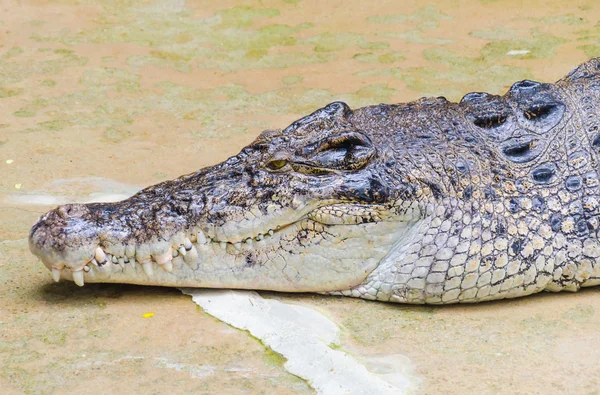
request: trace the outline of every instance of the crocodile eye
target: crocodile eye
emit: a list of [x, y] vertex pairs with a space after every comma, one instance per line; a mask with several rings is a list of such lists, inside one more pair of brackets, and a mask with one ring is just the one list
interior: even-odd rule
[[354, 131], [348, 131], [330, 136], [304, 147], [299, 154], [307, 158], [307, 162], [313, 167], [322, 169], [341, 170], [356, 170], [366, 165], [375, 156], [375, 149], [369, 139], [361, 133]]
[[288, 162], [288, 161], [283, 159], [279, 159], [277, 160], [273, 160], [268, 163], [267, 162], [267, 167], [272, 170], [278, 170], [283, 168]]

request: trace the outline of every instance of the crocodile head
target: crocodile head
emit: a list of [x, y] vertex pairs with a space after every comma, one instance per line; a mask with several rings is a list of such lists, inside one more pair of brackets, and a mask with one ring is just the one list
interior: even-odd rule
[[360, 127], [373, 116], [351, 111], [345, 103], [335, 102], [294, 123], [284, 130], [263, 132], [252, 144], [222, 163], [145, 189], [128, 199], [117, 203], [71, 204], [58, 207], [42, 216], [30, 231], [29, 247], [52, 272], [55, 279], [65, 278], [81, 285], [85, 282], [112, 282], [157, 285], [257, 289], [285, 291], [331, 291], [348, 289], [361, 283], [421, 216], [422, 207], [415, 199], [425, 192], [393, 165], [394, 155], [387, 141], [373, 128]]
[[216, 166], [148, 188], [120, 203], [61, 206], [43, 216], [30, 232], [30, 249], [51, 269], [55, 278], [71, 279], [81, 285], [85, 282], [118, 282], [157, 285], [265, 289], [284, 291], [320, 291], [387, 301], [415, 303], [474, 302], [527, 295], [544, 290], [561, 291], [600, 284], [600, 174], [598, 170], [600, 58], [586, 62], [557, 83], [547, 84], [526, 80], [515, 83], [504, 96], [476, 93], [466, 94], [458, 104], [442, 98], [421, 99], [407, 104], [369, 106], [351, 111], [344, 103], [333, 103], [279, 131], [267, 131], [237, 155]]

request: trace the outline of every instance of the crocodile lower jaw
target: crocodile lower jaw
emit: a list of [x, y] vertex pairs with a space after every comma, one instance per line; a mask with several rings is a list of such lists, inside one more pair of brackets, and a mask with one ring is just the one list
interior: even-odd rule
[[[54, 280], [67, 279], [82, 287], [87, 282], [118, 282], [150, 285], [203, 287], [207, 285], [202, 276], [207, 271], [230, 270], [223, 262], [228, 261], [239, 262], [254, 251], [265, 256], [265, 251], [275, 251], [280, 244], [288, 242], [302, 232], [306, 231], [325, 234], [329, 226], [355, 227], [351, 232], [361, 232], [358, 228], [366, 223], [381, 222], [386, 209], [376, 205], [347, 205], [335, 204], [317, 208], [301, 216], [298, 220], [273, 226], [273, 220], [268, 221], [273, 228], [265, 228], [252, 236], [247, 236], [249, 230], [241, 231], [229, 240], [218, 240], [224, 232], [211, 226], [197, 226], [177, 233], [167, 240], [155, 239], [145, 243], [136, 243], [132, 241], [121, 243], [113, 243], [100, 239], [97, 243], [64, 252], [62, 256], [47, 253], [39, 248], [34, 241], [30, 241], [30, 248], [34, 254], [38, 256], [51, 271]], [[251, 282], [247, 284], [240, 284], [241, 288], [257, 288], [257, 284]], [[282, 286], [282, 290], [288, 290]]]

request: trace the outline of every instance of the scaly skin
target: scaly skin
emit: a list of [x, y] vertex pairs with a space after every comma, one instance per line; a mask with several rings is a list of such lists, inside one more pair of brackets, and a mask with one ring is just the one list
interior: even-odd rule
[[30, 248], [58, 278], [66, 278], [81, 285], [85, 282], [112, 282], [172, 286], [259, 289], [293, 292], [321, 292], [394, 302], [442, 304], [518, 297], [542, 291], [576, 291], [581, 287], [600, 284], [599, 199], [598, 171], [600, 88], [600, 59], [590, 60], [553, 85], [521, 80], [503, 96], [472, 92], [455, 104], [443, 98], [426, 98], [407, 104], [370, 106], [352, 111], [344, 103], [333, 103], [279, 131], [264, 131], [255, 142], [221, 164], [147, 188], [121, 203], [60, 206], [41, 217], [30, 232]]

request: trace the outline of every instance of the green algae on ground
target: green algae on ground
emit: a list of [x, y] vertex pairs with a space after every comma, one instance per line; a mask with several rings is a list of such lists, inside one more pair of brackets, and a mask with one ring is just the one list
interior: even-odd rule
[[[501, 62], [508, 57], [523, 59], [536, 59], [552, 57], [559, 46], [567, 42], [567, 40], [535, 29], [530, 30], [530, 38], [507, 39], [493, 40], [482, 47], [479, 57], [466, 57], [444, 48], [428, 48], [423, 51], [423, 57], [432, 64], [438, 64], [448, 69], [442, 70], [437, 67], [421, 67], [378, 69], [363, 71], [354, 74], [359, 77], [380, 76], [392, 76], [405, 82], [408, 88], [421, 94], [429, 96], [443, 95], [457, 101], [466, 91], [487, 91], [493, 93], [501, 93], [516, 80], [532, 78], [532, 72], [528, 69], [506, 65]], [[480, 37], [491, 37], [498, 35], [502, 37], [508, 32], [504, 29], [493, 28], [487, 35], [486, 31], [477, 31], [471, 33]], [[461, 87], [456, 87], [459, 82]]]
[[47, 344], [56, 345], [65, 345], [67, 337], [67, 332], [58, 329], [48, 328], [42, 335], [42, 341]]
[[424, 320], [428, 320], [438, 312], [435, 308], [427, 307], [416, 308], [409, 306], [403, 306], [391, 304], [377, 303], [350, 300], [345, 303], [351, 303], [354, 307], [350, 310], [353, 314], [345, 315], [342, 325], [346, 333], [359, 344], [363, 346], [375, 346], [386, 342], [393, 338], [402, 337], [402, 331], [409, 331], [418, 330], [420, 323]]
[[264, 352], [262, 358], [266, 363], [274, 367], [283, 368], [283, 365], [287, 362], [287, 358], [276, 352], [271, 349], [263, 344], [257, 339], [264, 347]]
[[563, 38], [557, 37], [549, 33], [542, 32], [535, 28], [531, 30], [531, 38], [527, 39], [521, 39], [499, 40], [488, 43], [481, 51], [481, 56], [489, 61], [504, 59], [507, 55], [523, 59], [536, 59], [553, 57], [556, 49], [560, 46], [568, 42], [568, 40]]
[[189, 61], [190, 60], [172, 53], [161, 51], [151, 51], [149, 55], [145, 55], [131, 56], [127, 58], [128, 65], [135, 67], [141, 67], [149, 65], [166, 68], [172, 68], [178, 71], [188, 73], [192, 71], [192, 67]]
[[303, 81], [303, 77], [301, 76], [287, 76], [282, 79], [282, 83], [287, 86], [298, 84], [302, 82]]
[[13, 115], [17, 117], [26, 118], [32, 117], [36, 115], [36, 113], [32, 111], [26, 110], [19, 110], [13, 113]]
[[217, 12], [216, 16], [221, 20], [217, 27], [229, 28], [234, 27], [250, 27], [256, 18], [271, 18], [280, 15], [280, 11], [276, 9], [258, 9], [248, 6], [235, 6], [231, 8]]
[[23, 92], [23, 89], [19, 88], [0, 88], [0, 99], [5, 98], [11, 97], [19, 95]]
[[558, 331], [564, 330], [568, 329], [568, 324], [561, 320], [544, 318], [538, 315], [534, 315], [534, 316], [521, 320], [520, 325], [523, 329], [536, 335], [549, 337], [556, 335]]
[[439, 25], [440, 21], [453, 19], [452, 17], [442, 12], [435, 5], [431, 5], [419, 9], [411, 14], [392, 14], [367, 17], [367, 22], [379, 24], [403, 24], [409, 22], [415, 24], [421, 30], [425, 30], [437, 28]]
[[389, 47], [389, 43], [383, 42], [370, 42], [365, 35], [351, 32], [344, 32], [334, 33], [328, 32], [313, 36], [305, 40], [306, 44], [314, 45], [314, 52], [333, 52], [342, 50], [351, 47], [358, 47], [362, 49], [368, 49], [377, 50], [384, 49]]
[[36, 351], [28, 350], [21, 350], [21, 352], [17, 354], [10, 355], [6, 362], [8, 364], [21, 364], [41, 359], [45, 355]]
[[580, 323], [587, 322], [595, 315], [595, 311], [594, 307], [590, 305], [578, 304], [578, 305], [570, 309], [561, 315], [561, 318], [571, 321]]
[[454, 40], [450, 39], [434, 37], [425, 37], [422, 30], [413, 29], [402, 33], [388, 32], [381, 33], [377, 33], [377, 36], [389, 38], [396, 38], [401, 39], [409, 43], [429, 44], [436, 45], [442, 45], [449, 44], [454, 42]]
[[[16, 47], [10, 49], [0, 57], [0, 85], [5, 85], [21, 82], [37, 74], [41, 75], [48, 74], [58, 74], [66, 68], [84, 66], [88, 61], [88, 57], [78, 56], [74, 51], [61, 49], [49, 49], [37, 50], [44, 55], [38, 55], [34, 61], [24, 55], [31, 55], [33, 51], [29, 49], [27, 53], [21, 48]], [[19, 59], [22, 55], [24, 59]]]
[[368, 22], [376, 24], [406, 24], [411, 26], [415, 26], [415, 28], [399, 32], [395, 28], [391, 31], [383, 32], [378, 32], [376, 36], [390, 38], [398, 38], [410, 43], [417, 43], [441, 45], [447, 44], [453, 41], [445, 38], [425, 36], [423, 32], [433, 30], [439, 27], [440, 21], [452, 20], [452, 17], [443, 13], [436, 7], [432, 5], [420, 9], [411, 14], [397, 14], [373, 16], [366, 18]]
[[527, 69], [503, 65], [494, 65], [478, 62], [474, 59], [465, 58], [460, 62], [465, 64], [466, 68], [454, 67], [448, 70], [441, 71], [432, 67], [415, 67], [382, 69], [370, 70], [356, 73], [357, 76], [391, 76], [404, 81], [409, 89], [418, 93], [423, 96], [438, 96], [442, 95], [454, 101], [459, 100], [467, 91], [485, 91], [498, 94], [503, 93], [515, 80], [532, 78], [532, 73]]
[[576, 47], [583, 51], [587, 56], [591, 58], [600, 56], [600, 21], [594, 26], [593, 30], [581, 30], [577, 32], [579, 42], [589, 42], [589, 43]]
[[490, 29], [483, 29], [471, 31], [469, 35], [473, 37], [489, 40], [507, 40], [515, 38], [518, 34], [517, 30], [503, 26], [499, 26], [497, 25]]
[[396, 63], [402, 61], [406, 59], [403, 52], [397, 51], [394, 51], [381, 54], [377, 54], [372, 52], [368, 52], [355, 54], [353, 58], [361, 62], [370, 63], [374, 63], [389, 64]]
[[71, 121], [63, 119], [56, 119], [52, 120], [38, 123], [38, 127], [39, 126], [44, 129], [51, 131], [60, 131], [72, 125], [73, 124]]
[[588, 22], [586, 18], [572, 14], [567, 14], [565, 15], [551, 16], [541, 17], [533, 18], [535, 17], [524, 18], [527, 20], [539, 23], [546, 24], [555, 24], [560, 23], [558, 24], [575, 25], [584, 24]]
[[103, 133], [103, 141], [114, 143], [119, 143], [132, 136], [134, 134], [130, 131], [113, 127], [108, 127]]
[[6, 60], [24, 53], [24, 52], [23, 48], [15, 46], [9, 49], [1, 55], [0, 56], [0, 62]]
[[[41, 42], [60, 42], [67, 45], [74, 45], [84, 43], [104, 44], [109, 43], [132, 43], [153, 48], [148, 54], [136, 55], [128, 58], [128, 64], [137, 67], [148, 65], [171, 68], [183, 72], [189, 72], [194, 64], [200, 68], [220, 68], [226, 70], [235, 70], [255, 68], [277, 68], [312, 63], [320, 63], [328, 61], [333, 57], [307, 53], [301, 46], [288, 53], [280, 53], [273, 50], [279, 47], [291, 47], [302, 42], [295, 35], [302, 30], [314, 27], [311, 23], [301, 23], [295, 26], [276, 24], [253, 28], [255, 21], [272, 18], [279, 15], [279, 10], [259, 7], [239, 6], [216, 12], [213, 16], [204, 18], [194, 18], [189, 10], [183, 4], [166, 9], [159, 5], [148, 5], [140, 17], [139, 8], [132, 4], [123, 4], [116, 14], [111, 13], [113, 6], [104, 3], [103, 15], [98, 20], [101, 25], [72, 34], [68, 33], [35, 35], [31, 38]], [[134, 26], [129, 23], [133, 17], [137, 22]]]

